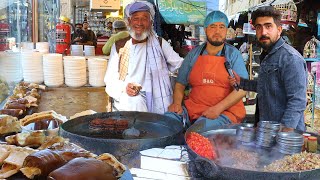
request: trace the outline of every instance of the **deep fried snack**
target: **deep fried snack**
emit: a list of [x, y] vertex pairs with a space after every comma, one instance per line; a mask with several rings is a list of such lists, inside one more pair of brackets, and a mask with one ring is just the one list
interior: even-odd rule
[[42, 145], [45, 142], [46, 138], [46, 137], [43, 131], [35, 131], [31, 132], [27, 132], [19, 133], [15, 135], [7, 136], [5, 139], [8, 144], [21, 146], [38, 147]]
[[70, 161], [66, 164], [50, 173], [48, 177], [49, 180], [68, 180], [72, 179], [83, 180], [91, 179], [100, 180], [115, 180], [117, 179], [115, 175], [114, 176], [114, 171], [113, 167], [99, 160], [92, 158], [85, 158], [79, 157], [81, 158], [76, 158]]
[[34, 122], [43, 120], [48, 119], [55, 119], [59, 121], [61, 123], [65, 122], [67, 119], [63, 116], [59, 114], [58, 114], [54, 111], [42, 111], [44, 112], [36, 113], [29, 115], [21, 119], [20, 118], [20, 122], [21, 126], [25, 126], [29, 124]]
[[110, 165], [115, 169], [117, 173], [116, 175], [117, 177], [121, 177], [124, 172], [125, 172], [126, 168], [123, 164], [118, 161], [114, 156], [108, 153], [105, 153], [100, 155], [95, 159], [98, 159]]
[[23, 114], [23, 110], [19, 109], [1, 109], [0, 112], [0, 114], [4, 114], [15, 117], [18, 117]]
[[0, 179], [8, 178], [9, 177], [17, 173], [22, 166], [24, 161], [27, 156], [35, 152], [36, 151], [30, 148], [12, 147], [10, 147], [10, 153], [3, 162], [2, 169], [1, 167], [0, 174]]
[[48, 149], [44, 149], [46, 150], [39, 151], [30, 155], [26, 157], [24, 161], [23, 166], [20, 170], [24, 175], [31, 179], [33, 179], [35, 176], [44, 177], [48, 176], [49, 173], [62, 166], [68, 162], [57, 152]]
[[21, 129], [18, 119], [15, 117], [14, 117], [7, 115], [0, 115], [0, 135], [5, 134], [11, 133], [14, 132], [20, 132], [21, 130]]

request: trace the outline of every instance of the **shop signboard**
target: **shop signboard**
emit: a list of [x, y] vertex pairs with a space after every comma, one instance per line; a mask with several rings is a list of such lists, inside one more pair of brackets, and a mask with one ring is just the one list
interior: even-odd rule
[[189, 1], [189, 0], [185, 2], [180, 0], [159, 0], [158, 5], [159, 11], [165, 22], [169, 24], [187, 24], [202, 25], [206, 15], [207, 4], [206, 1]]
[[120, 0], [90, 0], [90, 9], [93, 10], [100, 10], [98, 11], [110, 10], [112, 11], [113, 10], [115, 11], [120, 9]]

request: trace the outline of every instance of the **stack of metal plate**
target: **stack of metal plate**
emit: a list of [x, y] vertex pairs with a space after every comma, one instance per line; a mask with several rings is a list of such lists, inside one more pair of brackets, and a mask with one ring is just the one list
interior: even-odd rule
[[279, 152], [280, 152], [284, 154], [291, 154], [300, 153], [302, 149], [302, 145], [304, 145], [304, 140], [302, 135], [298, 133], [294, 132], [279, 132], [276, 139]]
[[279, 122], [271, 121], [260, 121], [258, 124], [257, 128], [256, 137], [256, 145], [268, 148], [274, 146], [276, 143], [276, 136], [278, 132], [280, 129], [280, 124]]
[[236, 133], [237, 135], [237, 139], [242, 142], [249, 143], [253, 141], [254, 141], [255, 137], [255, 133], [254, 124], [248, 123], [242, 123], [237, 129]]

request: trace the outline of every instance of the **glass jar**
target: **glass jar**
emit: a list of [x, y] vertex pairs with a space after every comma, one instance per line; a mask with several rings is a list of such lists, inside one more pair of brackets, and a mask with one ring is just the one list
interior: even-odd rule
[[317, 151], [317, 137], [313, 136], [309, 136], [311, 137], [308, 137], [308, 152], [316, 153]]
[[308, 147], [308, 139], [311, 135], [312, 134], [304, 133], [303, 132], [304, 141], [304, 145], [302, 147], [302, 151], [307, 151]]

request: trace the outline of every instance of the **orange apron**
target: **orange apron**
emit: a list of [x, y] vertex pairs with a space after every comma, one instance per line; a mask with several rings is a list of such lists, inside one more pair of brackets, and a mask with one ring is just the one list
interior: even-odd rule
[[[185, 105], [188, 111], [189, 116], [192, 123], [199, 118], [205, 110], [210, 107], [215, 105], [222, 100], [229, 94], [233, 91], [233, 87], [229, 85], [228, 74], [224, 65], [225, 57], [218, 56], [204, 55], [200, 55], [194, 65], [190, 73], [190, 84], [192, 88], [190, 92], [189, 97], [185, 102]], [[245, 116], [246, 112], [242, 100], [240, 101], [222, 113], [228, 117], [233, 123], [240, 123]]]

